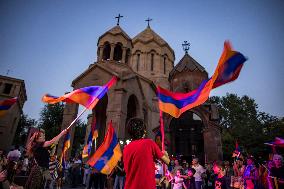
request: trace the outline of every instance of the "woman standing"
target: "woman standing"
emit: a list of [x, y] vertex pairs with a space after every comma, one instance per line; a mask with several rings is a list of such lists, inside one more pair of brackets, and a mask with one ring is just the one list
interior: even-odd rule
[[40, 189], [44, 188], [44, 180], [48, 180], [51, 176], [49, 170], [49, 159], [50, 155], [48, 149], [48, 147], [55, 143], [57, 143], [59, 140], [67, 131], [65, 128], [61, 133], [49, 141], [45, 141], [45, 134], [43, 130], [40, 130], [34, 133], [30, 139], [27, 147], [27, 151], [28, 155], [33, 156], [34, 160], [34, 164], [32, 168], [28, 179], [25, 188], [30, 189]]

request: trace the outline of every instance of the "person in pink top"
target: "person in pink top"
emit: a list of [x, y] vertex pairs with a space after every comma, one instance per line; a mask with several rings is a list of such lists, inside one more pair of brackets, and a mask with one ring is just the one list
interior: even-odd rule
[[170, 161], [168, 155], [166, 151], [162, 152], [156, 143], [150, 139], [145, 139], [146, 131], [146, 127], [142, 119], [137, 118], [133, 118], [129, 120], [127, 126], [128, 132], [132, 138], [132, 142], [125, 146], [123, 153], [123, 159], [126, 176], [125, 189], [156, 189], [155, 176], [155, 167], [154, 160], [159, 159], [168, 164]]

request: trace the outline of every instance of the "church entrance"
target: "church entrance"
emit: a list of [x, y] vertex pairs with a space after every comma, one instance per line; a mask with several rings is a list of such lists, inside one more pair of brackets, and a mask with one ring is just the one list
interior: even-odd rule
[[188, 111], [184, 113], [178, 118], [172, 118], [169, 129], [170, 129], [170, 153], [171, 151], [174, 156], [180, 156], [182, 160], [183, 159], [187, 160], [190, 163], [193, 157], [198, 157], [200, 161], [200, 162], [204, 162], [204, 140], [203, 133], [204, 125], [201, 118], [196, 114], [190, 111]]
[[106, 121], [106, 113], [108, 101], [108, 98], [107, 93], [98, 103], [93, 111], [95, 111], [94, 117], [95, 115], [96, 119], [96, 126], [98, 129], [98, 137], [96, 147], [100, 146], [104, 139], [106, 132], [106, 124], [109, 124]]

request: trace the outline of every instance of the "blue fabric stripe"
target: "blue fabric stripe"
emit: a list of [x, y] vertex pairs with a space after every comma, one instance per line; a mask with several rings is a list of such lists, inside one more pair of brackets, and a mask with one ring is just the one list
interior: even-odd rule
[[219, 70], [223, 73], [219, 73], [219, 74], [215, 82], [217, 83], [222, 82], [222, 83], [225, 82], [230, 81], [230, 80], [233, 76], [234, 73], [238, 68], [240, 66], [246, 61], [246, 59], [241, 53], [237, 53], [231, 57], [225, 62], [222, 70]]
[[104, 87], [100, 86], [91, 86], [82, 88], [78, 89], [81, 90], [81, 91], [86, 93], [91, 96], [94, 97], [98, 96], [104, 89], [106, 87], [102, 86]]
[[197, 93], [195, 93], [188, 97], [181, 100], [177, 100], [172, 98], [172, 97], [164, 95], [164, 94], [159, 93], [158, 95], [160, 100], [164, 103], [169, 103], [173, 104], [178, 108], [180, 109], [196, 101], [198, 98], [201, 92], [205, 86], [208, 80], [204, 80], [201, 84], [196, 92]]
[[0, 105], [0, 110], [7, 110], [13, 105], [2, 105], [1, 107]]
[[113, 134], [112, 141], [110, 145], [103, 155], [101, 157], [95, 164], [93, 167], [97, 170], [100, 171], [104, 168], [108, 161], [110, 160], [114, 153], [114, 148], [116, 147], [117, 143], [118, 143], [117, 138], [115, 134], [115, 131]]

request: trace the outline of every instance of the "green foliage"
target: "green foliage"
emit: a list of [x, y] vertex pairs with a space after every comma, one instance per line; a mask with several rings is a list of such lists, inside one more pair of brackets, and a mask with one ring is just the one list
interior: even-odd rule
[[21, 116], [16, 130], [14, 139], [13, 144], [17, 145], [15, 144], [21, 145], [25, 144], [25, 143], [30, 126], [31, 127], [36, 127], [37, 125], [37, 121], [34, 119], [27, 117], [29, 116], [25, 114], [21, 114]]
[[83, 121], [78, 120], [75, 126], [74, 140], [73, 143], [71, 154], [72, 157], [74, 157], [82, 153], [83, 148], [84, 144], [85, 140], [84, 142], [85, 137], [87, 124], [82, 122]]
[[224, 159], [228, 159], [230, 158], [235, 147], [235, 140], [239, 141], [239, 145], [241, 149], [244, 154], [251, 154], [257, 157], [267, 158], [263, 156], [268, 155], [270, 150], [269, 147], [265, 146], [264, 143], [269, 141], [273, 141], [276, 136], [284, 136], [284, 123], [283, 118], [281, 119], [263, 112], [258, 112], [258, 106], [255, 101], [255, 100], [245, 95], [239, 98], [236, 94], [227, 94], [223, 97], [212, 96], [209, 100], [209, 102], [217, 104], [219, 112], [221, 118], [220, 123], [223, 129], [222, 132], [222, 141], [223, 147]]
[[63, 103], [58, 103], [54, 104], [46, 104], [42, 110], [41, 111], [40, 116], [39, 127], [45, 130], [46, 140], [50, 140], [51, 139], [60, 133], [61, 129], [61, 123], [62, 125], [64, 107]]

